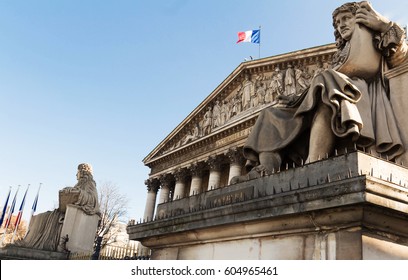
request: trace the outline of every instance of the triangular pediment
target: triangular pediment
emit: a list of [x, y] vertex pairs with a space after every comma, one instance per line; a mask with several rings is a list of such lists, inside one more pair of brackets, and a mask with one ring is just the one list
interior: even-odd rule
[[[241, 126], [241, 130], [250, 128], [254, 121], [251, 122], [263, 108], [270, 106], [278, 106], [278, 96], [294, 94], [299, 94], [308, 84], [311, 78], [320, 70], [329, 66], [331, 57], [335, 50], [335, 45], [331, 44], [289, 53], [250, 61], [243, 62], [204, 100], [161, 142], [143, 159], [144, 164], [152, 168], [157, 163], [169, 162], [166, 166], [171, 165], [171, 159], [183, 153], [191, 152], [194, 157], [194, 151], [200, 144], [204, 147], [211, 142], [217, 141], [221, 144], [223, 138], [230, 137], [234, 131], [238, 131], [235, 127]], [[207, 145], [207, 149], [216, 148], [220, 145]], [[293, 87], [289, 86], [288, 79], [293, 79]], [[161, 166], [160, 170], [166, 168]]]

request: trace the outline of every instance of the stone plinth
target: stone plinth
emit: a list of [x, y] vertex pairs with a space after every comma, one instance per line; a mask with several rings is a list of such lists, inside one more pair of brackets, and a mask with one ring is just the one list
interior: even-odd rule
[[9, 245], [0, 249], [0, 259], [3, 260], [60, 260], [64, 260], [68, 259], [68, 253], [62, 252], [51, 251], [35, 249], [31, 248], [27, 248], [11, 245]]
[[72, 253], [85, 252], [89, 252], [93, 250], [93, 246], [95, 237], [96, 230], [98, 225], [99, 217], [98, 215], [87, 215], [78, 207], [74, 205], [67, 205], [66, 210], [64, 222], [61, 233], [61, 237], [64, 237], [68, 235], [68, 241], [66, 244], [66, 249]]
[[60, 191], [59, 192], [59, 210], [63, 213], [65, 213], [67, 208], [67, 205], [72, 204], [73, 204], [78, 201], [79, 196], [79, 192], [66, 192], [62, 190]]
[[210, 191], [194, 196], [159, 205], [157, 213], [166, 213], [165, 218], [142, 224], [128, 226], [129, 239], [141, 241], [143, 245], [152, 249], [152, 259], [408, 259], [408, 172], [406, 168], [360, 152], [353, 152], [347, 154], [305, 165], [246, 182]]

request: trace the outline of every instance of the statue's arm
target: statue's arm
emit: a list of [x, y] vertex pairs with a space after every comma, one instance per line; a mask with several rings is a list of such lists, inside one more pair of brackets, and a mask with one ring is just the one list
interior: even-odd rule
[[364, 25], [374, 31], [374, 39], [376, 47], [380, 50], [391, 68], [401, 64], [407, 60], [408, 52], [408, 47], [405, 38], [405, 32], [399, 25], [391, 21], [373, 9], [370, 3], [366, 1], [360, 2], [360, 6], [356, 14], [356, 22]]

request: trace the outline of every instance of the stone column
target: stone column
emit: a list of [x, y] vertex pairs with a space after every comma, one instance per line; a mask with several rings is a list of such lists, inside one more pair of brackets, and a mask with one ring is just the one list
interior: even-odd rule
[[159, 204], [161, 203], [168, 202], [171, 200], [170, 195], [170, 191], [173, 180], [170, 174], [165, 174], [160, 177], [161, 190], [160, 191]]
[[192, 175], [192, 179], [191, 184], [189, 196], [191, 196], [197, 194], [201, 192], [202, 178], [202, 168], [203, 168], [202, 164], [196, 164], [198, 163], [191, 165], [189, 169]]
[[173, 200], [181, 199], [184, 198], [185, 194], [186, 179], [187, 175], [187, 171], [184, 169], [179, 169], [174, 173], [175, 181], [175, 188]]
[[207, 190], [215, 189], [219, 188], [220, 184], [221, 174], [221, 161], [220, 157], [216, 156], [212, 156], [208, 158], [207, 163], [210, 168], [209, 180]]
[[240, 150], [237, 148], [232, 148], [234, 149], [229, 149], [226, 155], [229, 159], [230, 163], [229, 175], [228, 182], [229, 183], [233, 177], [238, 176], [240, 176], [242, 171], [243, 157], [241, 150]]
[[155, 208], [157, 194], [160, 184], [160, 182], [156, 179], [149, 179], [144, 182], [146, 183], [148, 192], [147, 196], [145, 208], [143, 219], [146, 221], [148, 220], [152, 220], [154, 216], [154, 212]]

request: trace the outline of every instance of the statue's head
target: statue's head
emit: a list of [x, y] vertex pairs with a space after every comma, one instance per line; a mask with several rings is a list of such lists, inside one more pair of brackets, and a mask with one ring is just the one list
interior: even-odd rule
[[90, 164], [86, 163], [82, 163], [78, 165], [77, 178], [78, 180], [82, 178], [86, 179], [93, 178], [93, 174], [92, 167]]
[[[344, 46], [345, 42], [349, 40], [354, 30], [355, 18], [356, 13], [359, 8], [359, 3], [355, 2], [350, 2], [342, 5], [334, 10], [332, 14], [335, 39], [338, 48]], [[342, 25], [339, 25], [341, 21]]]

